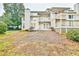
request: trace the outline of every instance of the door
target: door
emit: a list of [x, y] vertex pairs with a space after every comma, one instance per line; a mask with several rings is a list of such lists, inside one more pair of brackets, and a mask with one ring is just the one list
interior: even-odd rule
[[43, 30], [48, 30], [50, 27], [50, 23], [43, 23], [41, 24], [40, 25], [40, 29]]

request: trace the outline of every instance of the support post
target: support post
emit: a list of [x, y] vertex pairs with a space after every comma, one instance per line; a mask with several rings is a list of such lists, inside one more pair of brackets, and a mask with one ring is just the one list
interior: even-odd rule
[[66, 27], [66, 34], [68, 32], [67, 25]]
[[60, 13], [60, 35], [62, 32], [62, 13]]
[[62, 31], [61, 25], [62, 27], [62, 19], [60, 19], [60, 35]]

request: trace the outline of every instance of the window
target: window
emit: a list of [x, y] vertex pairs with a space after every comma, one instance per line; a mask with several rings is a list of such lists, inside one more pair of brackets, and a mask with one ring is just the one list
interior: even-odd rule
[[69, 15], [69, 19], [73, 19], [73, 15]]
[[73, 26], [73, 21], [69, 21], [69, 26]]

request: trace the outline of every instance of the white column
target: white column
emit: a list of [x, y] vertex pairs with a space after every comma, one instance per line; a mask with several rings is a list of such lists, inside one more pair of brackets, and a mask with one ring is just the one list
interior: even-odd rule
[[54, 29], [56, 24], [55, 25], [56, 21], [56, 19], [54, 17], [54, 23], [53, 21], [54, 25]]
[[62, 32], [62, 14], [60, 14], [60, 35]]
[[66, 24], [66, 32], [65, 30], [66, 34], [68, 31], [68, 27], [69, 25], [67, 21], [66, 22], [65, 26]]
[[66, 27], [66, 34], [68, 32], [67, 25]]
[[39, 16], [36, 21], [36, 30], [39, 30]]
[[23, 31], [23, 17], [21, 20], [22, 24], [21, 23], [21, 28]]
[[53, 19], [52, 15], [53, 17], [52, 12], [50, 12], [50, 17], [51, 23], [51, 27], [53, 27], [53, 20], [51, 19]]
[[61, 28], [62, 24], [62, 19], [60, 19], [60, 35], [62, 31], [62, 26]]
[[25, 12], [25, 30], [29, 30], [30, 26], [30, 9], [26, 9]]
[[50, 17], [51, 23], [51, 27], [54, 27], [55, 29], [55, 14], [51, 12], [50, 13]]

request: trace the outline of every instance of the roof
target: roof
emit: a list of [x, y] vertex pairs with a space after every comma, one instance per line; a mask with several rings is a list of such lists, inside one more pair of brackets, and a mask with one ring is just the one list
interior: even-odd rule
[[44, 13], [48, 11], [31, 11], [31, 13], [38, 13], [41, 12], [39, 13], [43, 12]]
[[53, 7], [50, 9], [71, 9], [68, 7]]
[[[31, 13], [38, 13], [39, 16], [49, 16], [49, 12], [45, 11], [31, 11]], [[33, 16], [33, 15], [32, 14], [32, 16]]]
[[46, 11], [31, 11], [31, 13], [38, 13], [40, 15], [45, 15], [50, 13]]
[[67, 10], [63, 12], [68, 13], [74, 14], [77, 13], [73, 10]]
[[47, 8], [48, 11], [51, 11], [55, 13], [61, 13], [65, 11], [65, 10], [69, 10], [71, 8], [67, 7], [53, 7], [51, 8]]

